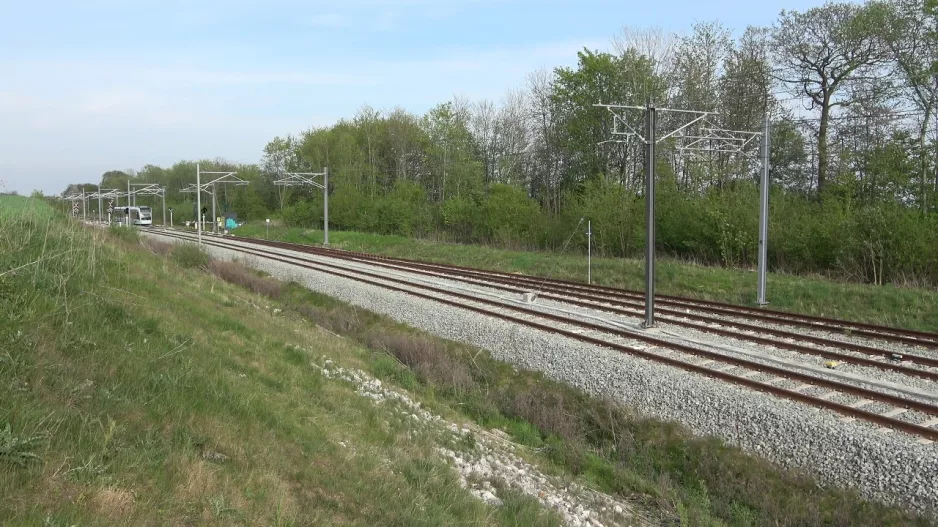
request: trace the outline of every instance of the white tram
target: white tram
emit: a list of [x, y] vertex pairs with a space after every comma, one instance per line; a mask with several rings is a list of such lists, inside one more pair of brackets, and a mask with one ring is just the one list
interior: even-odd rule
[[145, 206], [129, 206], [131, 207], [122, 206], [113, 208], [112, 221], [119, 224], [127, 224], [129, 215], [129, 223], [133, 225], [142, 226], [152, 226], [152, 214], [151, 207]]

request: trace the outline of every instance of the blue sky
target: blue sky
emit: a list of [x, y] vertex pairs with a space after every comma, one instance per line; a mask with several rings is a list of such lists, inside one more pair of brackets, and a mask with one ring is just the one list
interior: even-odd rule
[[454, 96], [499, 100], [508, 90], [524, 88], [526, 76], [536, 69], [575, 64], [576, 52], [584, 47], [610, 49], [612, 39], [624, 27], [658, 27], [678, 33], [687, 31], [694, 22], [718, 19], [739, 33], [748, 25], [770, 25], [782, 8], [802, 10], [818, 3], [805, 0], [722, 0], [650, 2], [612, 1], [414, 0], [272, 1], [91, 0], [71, 2], [0, 0], [0, 179], [6, 190], [60, 192], [68, 182], [96, 182], [105, 170], [139, 168], [145, 164], [169, 165], [178, 160], [222, 157], [237, 162], [257, 162], [267, 140], [352, 116], [365, 103], [383, 111], [399, 106], [418, 114]]

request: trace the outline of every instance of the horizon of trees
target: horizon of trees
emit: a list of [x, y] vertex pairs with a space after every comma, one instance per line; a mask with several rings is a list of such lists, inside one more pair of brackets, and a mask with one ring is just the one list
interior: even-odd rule
[[[275, 213], [291, 225], [319, 226], [323, 193], [314, 189], [286, 189], [272, 184], [283, 172], [330, 170], [330, 222], [334, 227], [521, 248], [559, 250], [572, 235], [576, 251], [586, 240], [574, 227], [582, 217], [593, 221], [595, 246], [601, 254], [640, 257], [644, 241], [644, 147], [639, 141], [610, 142], [614, 122], [598, 102], [642, 106], [649, 100], [662, 107], [714, 112], [708, 124], [723, 129], [761, 131], [763, 118], [770, 121], [770, 154], [773, 189], [769, 247], [771, 264], [777, 270], [817, 273], [871, 283], [900, 282], [938, 284], [938, 15], [935, 1], [891, 0], [860, 4], [829, 2], [803, 12], [782, 11], [772, 27], [748, 27], [737, 37], [718, 21], [696, 23], [685, 36], [654, 29], [625, 28], [607, 52], [583, 49], [575, 66], [531, 73], [525, 90], [508, 92], [500, 102], [454, 98], [419, 116], [398, 108], [383, 112], [365, 105], [352, 117], [329, 126], [271, 139], [258, 165], [236, 165], [220, 160], [202, 162], [210, 167], [237, 170], [251, 185], [219, 189], [219, 203], [249, 219]], [[675, 137], [657, 145], [656, 165], [660, 189], [658, 224], [660, 249], [675, 256], [712, 264], [747, 267], [756, 261], [759, 144], [752, 140], [740, 154], [716, 151], [687, 155]], [[195, 163], [184, 161], [167, 168], [148, 165], [137, 171], [112, 171], [103, 175], [100, 187], [124, 189], [128, 178], [167, 185], [167, 203], [189, 203], [179, 190], [195, 180]], [[682, 125], [680, 114], [659, 113], [659, 136]], [[641, 111], [629, 125], [641, 131]]]

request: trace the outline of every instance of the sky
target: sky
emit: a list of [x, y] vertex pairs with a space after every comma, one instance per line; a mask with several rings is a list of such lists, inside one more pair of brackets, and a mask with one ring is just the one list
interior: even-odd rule
[[749, 25], [771, 25], [782, 9], [804, 10], [821, 2], [805, 0], [668, 0], [661, 2], [622, 0], [335, 0], [313, 1], [289, 0], [127, 0], [42, 1], [0, 0], [0, 191], [60, 193], [70, 182], [96, 183], [105, 170], [139, 169], [146, 164], [167, 166], [184, 159], [223, 159], [244, 163], [258, 163], [265, 144], [273, 138], [352, 117], [365, 103], [381, 111], [400, 107], [418, 114], [455, 96], [498, 101], [510, 90], [524, 89], [527, 76], [537, 69], [576, 65], [576, 52], [584, 48], [611, 50], [613, 37], [627, 27], [686, 33], [694, 23], [718, 19], [739, 34]]

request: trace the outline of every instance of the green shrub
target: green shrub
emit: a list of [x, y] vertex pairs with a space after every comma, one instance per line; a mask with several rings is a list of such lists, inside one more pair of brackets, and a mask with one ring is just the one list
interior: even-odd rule
[[323, 208], [321, 203], [314, 203], [307, 200], [303, 200], [295, 203], [284, 208], [282, 215], [283, 222], [291, 227], [318, 228], [322, 227], [323, 215]]
[[527, 196], [522, 188], [502, 184], [491, 185], [488, 195], [481, 202], [474, 219], [474, 231], [480, 241], [492, 243], [508, 247], [522, 247], [528, 245], [543, 223], [543, 218], [538, 204]]
[[440, 206], [440, 218], [443, 228], [454, 235], [455, 239], [461, 242], [468, 242], [472, 241], [473, 228], [473, 213], [477, 209], [478, 205], [471, 200], [465, 197], [455, 197], [447, 200]]
[[[642, 234], [644, 225], [644, 203], [639, 197], [627, 191], [623, 186], [604, 178], [599, 178], [586, 182], [581, 193], [570, 199], [570, 208], [574, 217], [565, 223], [568, 230], [572, 225], [571, 220], [582, 217], [592, 222], [593, 242], [594, 253], [598, 255], [632, 255], [645, 243]], [[585, 235], [578, 237], [578, 244], [586, 245]]]
[[431, 215], [426, 193], [420, 185], [409, 181], [397, 180], [391, 192], [377, 201], [377, 232], [381, 234], [396, 234], [407, 236], [426, 234], [429, 230]]
[[191, 243], [184, 243], [176, 246], [172, 253], [172, 257], [175, 262], [182, 267], [186, 268], [207, 267], [209, 260], [208, 254], [202, 249], [195, 244]]
[[109, 228], [110, 234], [116, 238], [126, 242], [133, 243], [139, 242], [140, 238], [138, 229], [132, 226], [116, 225], [112, 224]]

